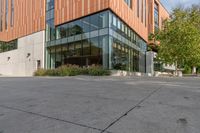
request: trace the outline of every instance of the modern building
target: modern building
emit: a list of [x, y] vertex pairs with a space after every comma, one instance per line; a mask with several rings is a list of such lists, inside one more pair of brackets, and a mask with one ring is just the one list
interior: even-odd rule
[[6, 75], [27, 76], [32, 75], [34, 71], [40, 68], [45, 68], [52, 69], [67, 64], [75, 64], [81, 66], [88, 66], [94, 64], [102, 65], [104, 68], [111, 69], [118, 69], [130, 71], [146, 72], [146, 53], [148, 41], [148, 34], [154, 32], [156, 28], [161, 28], [163, 20], [169, 17], [169, 14], [159, 0], [36, 0], [0, 0], [0, 74]]

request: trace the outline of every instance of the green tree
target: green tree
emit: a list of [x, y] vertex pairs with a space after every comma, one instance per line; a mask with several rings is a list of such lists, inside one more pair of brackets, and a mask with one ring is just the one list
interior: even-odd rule
[[183, 68], [185, 64], [186, 65], [195, 67], [200, 65], [200, 12], [199, 7], [195, 6], [191, 7], [193, 8], [184, 9], [182, 8], [178, 8], [174, 9], [170, 19], [165, 21], [164, 23], [164, 27], [163, 29], [159, 31], [155, 38], [160, 42], [160, 45], [158, 51], [158, 58], [164, 63], [169, 64], [173, 64], [175, 65], [177, 69]]

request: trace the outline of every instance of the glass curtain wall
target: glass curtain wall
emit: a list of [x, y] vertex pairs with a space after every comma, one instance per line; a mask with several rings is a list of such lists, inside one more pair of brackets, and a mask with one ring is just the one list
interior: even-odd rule
[[88, 66], [94, 64], [101, 65], [105, 68], [110, 69], [124, 70], [131, 71], [145, 71], [144, 69], [140, 69], [141, 67], [140, 65], [145, 65], [144, 60], [140, 61], [141, 55], [145, 55], [146, 49], [146, 44], [131, 28], [115, 15], [112, 12], [108, 10], [79, 19], [56, 27], [56, 36], [55, 41], [51, 41], [47, 42], [47, 52], [48, 68], [55, 68], [67, 64], [73, 64], [81, 66]]

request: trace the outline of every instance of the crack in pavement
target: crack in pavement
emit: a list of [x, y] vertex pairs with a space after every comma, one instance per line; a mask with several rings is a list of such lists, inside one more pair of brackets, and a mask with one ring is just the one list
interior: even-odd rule
[[[38, 116], [49, 119], [58, 121], [71, 124], [78, 126], [87, 128], [95, 130], [102, 132], [104, 130], [97, 128], [93, 127], [82, 124], [77, 123], [73, 122], [58, 118], [45, 115], [37, 113], [36, 113], [29, 111], [24, 110], [16, 108], [3, 105], [0, 105], [0, 107], [7, 109], [21, 112], [33, 115]], [[107, 132], [106, 130], [106, 133], [110, 133], [112, 132]]]
[[126, 116], [132, 111], [139, 106], [144, 102], [150, 97], [157, 92], [162, 89], [163, 85], [162, 85], [157, 89], [156, 89], [153, 91], [148, 95], [141, 100], [135, 105], [127, 111], [124, 113], [119, 117], [111, 123], [104, 129], [100, 132], [102, 133], [109, 132], [107, 130], [112, 126], [119, 121], [124, 117]]

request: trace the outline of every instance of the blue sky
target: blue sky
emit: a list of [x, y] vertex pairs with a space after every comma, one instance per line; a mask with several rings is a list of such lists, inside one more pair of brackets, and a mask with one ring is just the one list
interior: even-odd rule
[[200, 0], [161, 0], [168, 10], [171, 11], [171, 8], [172, 10], [174, 6], [175, 7], [179, 5], [182, 5], [186, 7], [191, 6], [193, 4], [200, 4]]

